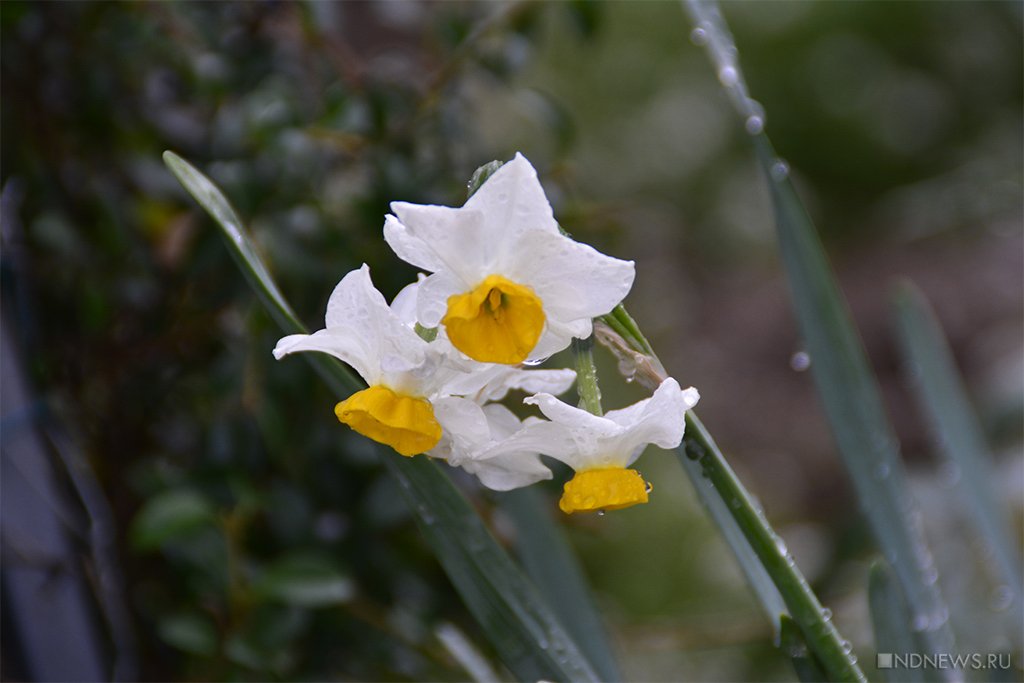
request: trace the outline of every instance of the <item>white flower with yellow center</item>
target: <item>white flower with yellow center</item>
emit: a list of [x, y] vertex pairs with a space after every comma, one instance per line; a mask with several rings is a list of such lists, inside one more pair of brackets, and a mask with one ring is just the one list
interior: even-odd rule
[[624, 409], [609, 411], [601, 417], [569, 405], [544, 392], [525, 399], [525, 403], [537, 405], [555, 429], [547, 428], [540, 451], [569, 465], [577, 474], [565, 484], [559, 506], [565, 513], [619, 509], [648, 501], [649, 486], [635, 469], [627, 469], [639, 456], [646, 445], [653, 444], [665, 449], [676, 448], [681, 442], [685, 427], [685, 412], [696, 405], [699, 395], [695, 388], [681, 389], [674, 378], [665, 379], [652, 396]]
[[[446, 350], [446, 344], [433, 345], [424, 340], [390, 307], [371, 281], [368, 267], [364, 264], [360, 269], [348, 273], [334, 289], [328, 303], [325, 328], [310, 335], [300, 334], [281, 338], [273, 352], [277, 360], [291, 353], [312, 351], [330, 354], [352, 367], [370, 386], [336, 405], [335, 412], [339, 420], [365, 436], [390, 446], [402, 455], [409, 456], [425, 452], [434, 447], [441, 438], [442, 428], [434, 414], [430, 400], [445, 394], [445, 384], [466, 373]], [[397, 309], [408, 302], [408, 297], [398, 296], [395, 302]]]
[[627, 295], [634, 278], [634, 263], [612, 258], [561, 234], [533, 166], [520, 154], [497, 170], [461, 208], [395, 202], [384, 226], [384, 238], [400, 258], [431, 273], [420, 285], [417, 304], [418, 321], [429, 328], [443, 323], [452, 344], [469, 357], [482, 362], [516, 364], [528, 359], [541, 359], [567, 347], [573, 337], [589, 337], [592, 319], [610, 312]]
[[[372, 283], [367, 265], [346, 275], [332, 293], [327, 306], [326, 327], [310, 335], [300, 334], [281, 338], [273, 352], [278, 359], [295, 352], [324, 352], [349, 364], [370, 386], [336, 405], [335, 412], [339, 420], [361, 434], [382, 443], [407, 456], [432, 451], [447, 431], [457, 440], [462, 424], [455, 420], [449, 427], [444, 418], [455, 413], [450, 404], [467, 403], [479, 410], [477, 403], [500, 399], [510, 390], [565, 392], [576, 376], [572, 370], [533, 370], [479, 363], [461, 358], [441, 332], [436, 340], [428, 343], [414, 331], [414, 314], [418, 283], [407, 286], [395, 298], [390, 307]], [[446, 410], [435, 410], [439, 399], [447, 401]], [[471, 441], [475, 450], [481, 445], [479, 439]], [[457, 452], [467, 454], [469, 442]], [[453, 398], [464, 394], [472, 399]]]

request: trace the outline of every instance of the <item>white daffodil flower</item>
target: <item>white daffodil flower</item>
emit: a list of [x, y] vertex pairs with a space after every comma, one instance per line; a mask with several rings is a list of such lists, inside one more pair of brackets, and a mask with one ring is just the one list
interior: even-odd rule
[[461, 208], [395, 202], [384, 226], [384, 238], [400, 258], [431, 273], [421, 284], [417, 299], [418, 322], [432, 328], [443, 322], [451, 343], [469, 357], [482, 362], [516, 364], [528, 359], [544, 358], [568, 346], [573, 337], [587, 337], [591, 332], [591, 319], [608, 313], [627, 295], [634, 278], [634, 262], [612, 258], [561, 234], [533, 166], [520, 154], [497, 170]]
[[566, 513], [617, 509], [648, 501], [649, 486], [636, 470], [627, 469], [639, 456], [648, 443], [667, 449], [677, 447], [681, 442], [685, 427], [685, 412], [695, 406], [700, 394], [692, 387], [682, 391], [674, 378], [665, 379], [652, 396], [621, 410], [614, 410], [599, 416], [569, 405], [544, 392], [525, 399], [525, 403], [538, 406], [556, 429], [546, 429], [540, 452], [560, 460], [573, 468], [576, 474], [565, 486], [559, 506]]
[[[310, 335], [290, 335], [280, 340], [273, 352], [277, 360], [291, 353], [313, 351], [327, 353], [350, 365], [370, 386], [336, 405], [335, 411], [339, 420], [365, 436], [390, 446], [403, 455], [409, 456], [429, 451], [437, 445], [447, 427], [435, 412], [436, 402], [443, 397], [468, 396], [478, 404], [501, 399], [511, 389], [560, 393], [568, 389], [575, 377], [573, 370], [534, 370], [480, 363], [463, 358], [451, 345], [441, 330], [436, 340], [428, 343], [416, 333], [414, 312], [419, 283], [410, 284], [398, 294], [390, 306], [372, 283], [366, 264], [359, 269], [348, 273], [334, 289], [328, 303], [325, 328]], [[451, 430], [459, 430], [461, 423], [451, 424]]]
[[277, 360], [291, 353], [313, 351], [327, 353], [350, 365], [370, 386], [336, 405], [335, 412], [339, 420], [365, 436], [390, 446], [403, 455], [410, 456], [431, 450], [441, 438], [442, 428], [434, 415], [431, 400], [447, 394], [446, 385], [454, 379], [464, 379], [467, 371], [448, 350], [448, 344], [430, 344], [420, 337], [396, 312], [408, 304], [409, 295], [396, 297], [396, 310], [392, 309], [371, 282], [368, 266], [364, 264], [360, 269], [348, 273], [335, 288], [328, 302], [325, 328], [310, 335], [302, 334], [286, 336], [279, 341], [273, 352]]
[[552, 477], [551, 471], [542, 463], [539, 455], [553, 425], [537, 418], [528, 418], [522, 422], [508, 408], [499, 404], [479, 405], [475, 402], [464, 398], [451, 397], [438, 400], [435, 404], [435, 412], [444, 429], [444, 435], [438, 445], [428, 455], [446, 460], [450, 465], [462, 468], [478, 477], [482, 484], [494, 490], [505, 491], [529, 485]]

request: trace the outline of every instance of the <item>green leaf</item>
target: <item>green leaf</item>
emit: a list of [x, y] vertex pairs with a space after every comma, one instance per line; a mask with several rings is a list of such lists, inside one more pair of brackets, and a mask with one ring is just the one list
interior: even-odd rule
[[216, 519], [215, 511], [208, 501], [197, 492], [185, 489], [179, 489], [162, 493], [148, 500], [136, 516], [132, 526], [131, 537], [134, 546], [141, 550], [151, 550], [168, 541], [189, 537], [198, 531], [215, 523]]
[[1021, 610], [1020, 577], [1022, 573], [1017, 558], [1016, 536], [1011, 533], [1007, 513], [999, 509], [999, 499], [993, 486], [996, 479], [991, 456], [957, 371], [953, 357], [942, 331], [923, 294], [913, 285], [907, 283], [900, 287], [895, 298], [896, 315], [903, 357], [911, 377], [914, 396], [928, 417], [934, 442], [942, 456], [959, 472], [958, 487], [966, 499], [975, 524], [986, 547], [990, 548], [998, 566], [1001, 583], [1010, 593], [1015, 611]]
[[787, 615], [781, 615], [780, 622], [779, 643], [782, 650], [790, 659], [799, 680], [805, 683], [817, 683], [828, 679], [820, 664], [809, 650], [799, 627], [793, 619]]
[[894, 569], [910, 605], [917, 631], [928, 632], [931, 652], [948, 652], [953, 642], [943, 615], [949, 614], [931, 574], [935, 571], [922, 531], [913, 520], [913, 503], [895, 435], [885, 414], [882, 399], [862, 345], [815, 230], [788, 177], [773, 170], [779, 162], [765, 136], [755, 137], [756, 154], [767, 179], [775, 213], [778, 241], [798, 322], [812, 363], [811, 370], [830, 425], [844, 463], [852, 479], [861, 508], [882, 551]]
[[[823, 608], [795, 563], [784, 543], [768, 523], [763, 513], [734, 473], [710, 435], [692, 410], [686, 413], [686, 431], [683, 443], [678, 450], [687, 472], [691, 472], [688, 460], [700, 467], [699, 477], [705, 478], [712, 487], [720, 502], [726, 503], [736, 526], [784, 602], [789, 617], [799, 626], [804, 640], [832, 681], [865, 681], [864, 676], [846, 642], [841, 638], [829, 614]], [[775, 598], [768, 593], [767, 601]]]
[[789, 281], [791, 297], [805, 345], [813, 361], [811, 371], [841, 455], [854, 484], [860, 506], [883, 553], [893, 567], [910, 606], [913, 623], [929, 643], [930, 652], [950, 652], [953, 640], [945, 617], [948, 613], [934, 581], [932, 561], [920, 528], [913, 520], [913, 505], [894, 433], [887, 419], [876, 381], [815, 229], [790, 180], [788, 166], [776, 156], [764, 130], [764, 113], [750, 95], [737, 58], [738, 52], [716, 2], [687, 0], [686, 7], [691, 15], [717, 71], [728, 98], [742, 118], [767, 183], [772, 202], [781, 257]]
[[596, 608], [582, 569], [558, 523], [548, 513], [551, 508], [541, 493], [532, 486], [496, 494], [499, 507], [514, 521], [516, 529], [515, 546], [518, 557], [528, 574], [604, 681], [623, 680], [620, 672], [600, 614]]
[[[455, 587], [508, 668], [522, 680], [596, 681], [600, 678], [535, 589], [492, 536], [470, 504], [435, 463], [426, 457], [405, 458], [388, 451], [380, 458], [397, 482], [420, 528]], [[225, 197], [204, 175], [174, 153], [164, 152], [164, 162], [209, 213], [223, 231], [244, 275], [285, 333], [302, 333], [306, 331], [278, 290]], [[361, 382], [337, 360], [321, 354], [303, 354], [339, 396], [364, 388]], [[234, 653], [242, 659], [252, 654], [240, 645]]]
[[[914, 634], [908, 627], [908, 615], [906, 601], [890, 567], [883, 561], [879, 560], [872, 564], [869, 575], [868, 592], [869, 605], [877, 653], [885, 655], [898, 654], [906, 654], [918, 651]], [[891, 683], [914, 683], [925, 680], [921, 668], [882, 668], [882, 676]]]
[[399, 482], [402, 493], [416, 514], [418, 524], [454, 585], [509, 669], [521, 680], [597, 681], [601, 679], [556, 617], [551, 608], [498, 544], [469, 504], [434, 462], [424, 457], [405, 458], [389, 455], [381, 459]]
[[159, 636], [163, 641], [176, 648], [185, 652], [205, 656], [211, 656], [216, 653], [218, 646], [218, 636], [214, 625], [209, 617], [196, 613], [184, 613], [169, 616], [161, 619], [157, 628]]
[[256, 584], [255, 589], [257, 595], [295, 606], [309, 608], [326, 607], [345, 603], [351, 600], [355, 592], [352, 582], [328, 560], [319, 557], [301, 556], [288, 556], [268, 567]]

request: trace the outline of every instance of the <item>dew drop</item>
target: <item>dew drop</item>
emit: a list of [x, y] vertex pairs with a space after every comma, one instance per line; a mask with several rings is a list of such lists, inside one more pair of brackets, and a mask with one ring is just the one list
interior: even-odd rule
[[886, 463], [879, 463], [874, 469], [874, 474], [876, 479], [883, 480], [889, 477], [890, 471], [890, 466]]
[[788, 549], [786, 544], [784, 540], [780, 536], [776, 536], [774, 540], [776, 548], [780, 554], [784, 556], [788, 554]]
[[731, 66], [724, 66], [718, 72], [718, 78], [721, 84], [726, 87], [730, 87], [736, 85], [738, 82], [739, 78], [737, 70]]
[[801, 372], [806, 371], [811, 366], [811, 357], [806, 351], [798, 351], [791, 356], [790, 361], [790, 366], [794, 371]]
[[852, 664], [856, 664], [858, 661], [856, 654], [848, 653], [849, 655], [849, 660]]
[[937, 580], [939, 575], [938, 571], [933, 565], [924, 569], [923, 579], [924, 585], [931, 585], [935, 584]]
[[645, 485], [645, 493], [650, 494], [653, 490], [653, 486], [651, 482], [646, 482]]
[[750, 115], [745, 122], [745, 129], [749, 135], [755, 135], [761, 133], [764, 128], [764, 121], [762, 117], [755, 115]]
[[912, 622], [912, 627], [915, 632], [922, 632], [926, 630], [929, 624], [928, 616], [921, 614], [915, 616]]
[[776, 181], [781, 181], [785, 179], [789, 176], [789, 171], [790, 171], [788, 163], [783, 160], [779, 159], [772, 166], [770, 170], [771, 177]]
[[833, 615], [832, 610], [824, 606], [821, 611], [821, 615], [823, 620], [827, 622], [830, 621]]
[[603, 517], [606, 513], [606, 511], [602, 509], [600, 509], [596, 511], [598, 516], [602, 516]]
[[845, 654], [850, 654], [853, 649], [852, 643], [846, 639], [841, 642], [841, 648]]
[[550, 357], [539, 358], [541, 359], [523, 360], [522, 365], [530, 367], [534, 367], [539, 366], [543, 364], [548, 361]]
[[708, 41], [707, 31], [704, 28], [698, 27], [691, 32], [690, 37], [691, 42], [695, 45], [700, 46], [706, 45]]

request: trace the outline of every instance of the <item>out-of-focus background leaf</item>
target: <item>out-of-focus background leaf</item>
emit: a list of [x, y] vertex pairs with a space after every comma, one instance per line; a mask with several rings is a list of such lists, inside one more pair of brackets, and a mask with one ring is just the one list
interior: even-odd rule
[[[137, 636], [142, 678], [195, 680], [290, 678], [462, 680], [468, 676], [434, 634], [443, 622], [477, 633], [366, 443], [336, 423], [331, 396], [303, 362], [273, 362], [275, 327], [251, 295], [215, 231], [162, 166], [160, 151], [173, 148], [210, 173], [247, 220], [281, 287], [309, 326], [318, 326], [331, 287], [364, 260], [388, 297], [415, 275], [379, 239], [389, 200], [459, 204], [475, 167], [521, 150], [537, 165], [561, 223], [578, 238], [639, 265], [629, 304], [672, 375], [701, 389], [700, 415], [766, 510], [846, 636], [864, 653], [872, 649], [866, 588], [872, 549], [813, 391], [774, 247], [770, 206], [743, 136], [676, 3], [427, 4], [415, 3], [3, 3], [0, 7], [0, 58], [5, 322], [12, 321], [33, 382], [56, 419], [67, 425], [113, 507], [124, 590]], [[950, 494], [956, 472], [940, 465], [901, 374], [885, 296], [894, 277], [909, 276], [933, 302], [994, 453], [999, 499], [1021, 532], [1022, 220], [1021, 7], [1007, 3], [771, 3], [725, 4], [754, 96], [765, 105], [770, 136], [789, 164], [839, 274], [901, 440], [959, 642], [967, 652], [999, 649], [1005, 607], [991, 567], [976, 562], [967, 509]], [[650, 505], [567, 523], [632, 680], [791, 680], [787, 659], [772, 648], [770, 628], [670, 457], [652, 451], [638, 463], [655, 488]], [[599, 352], [607, 408], [636, 399], [639, 389], [613, 380], [614, 363]], [[499, 532], [508, 526], [488, 495], [456, 476]], [[5, 546], [5, 565], [22, 556]]]

